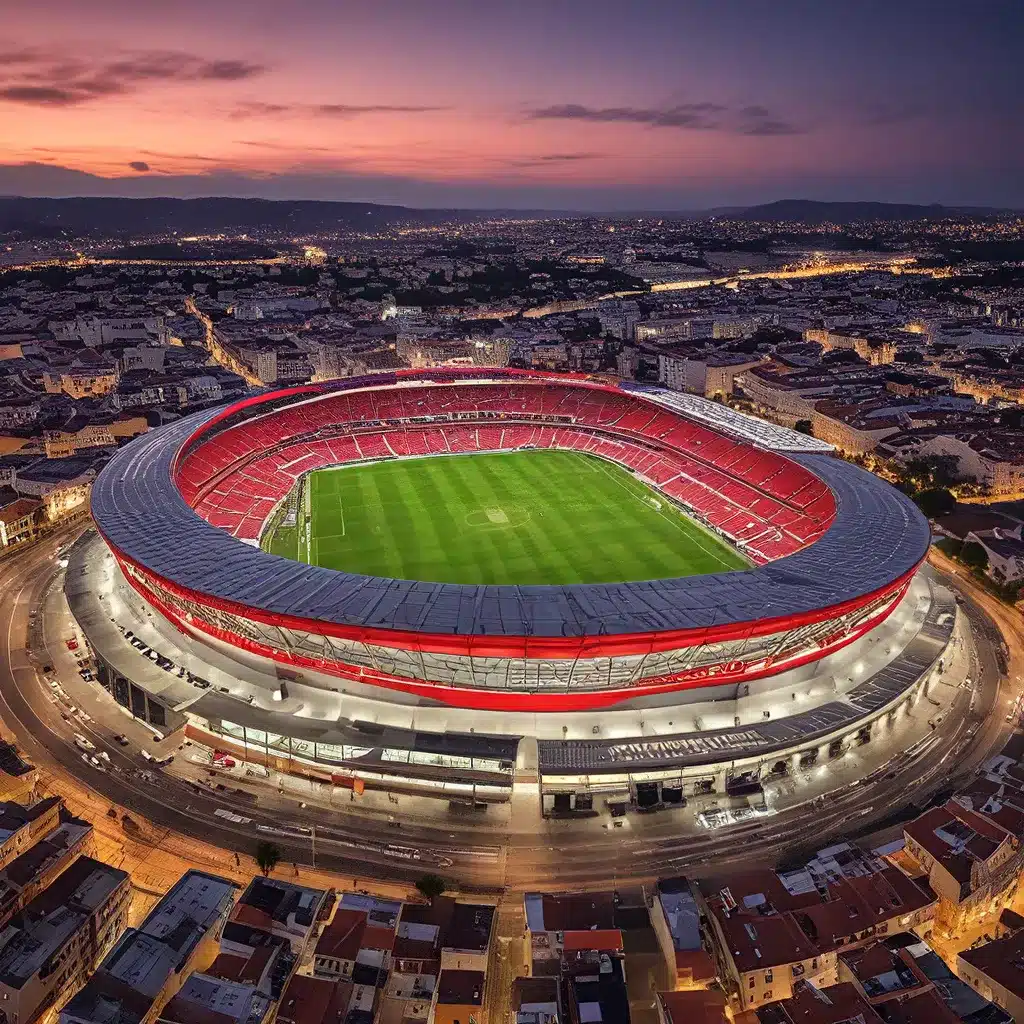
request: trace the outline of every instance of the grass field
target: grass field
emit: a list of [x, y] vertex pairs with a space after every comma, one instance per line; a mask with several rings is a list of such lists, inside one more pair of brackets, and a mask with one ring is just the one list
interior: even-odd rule
[[291, 526], [279, 519], [264, 532], [263, 549], [304, 562], [366, 575], [463, 584], [546, 584], [609, 583], [711, 573], [748, 567], [746, 559], [623, 469], [595, 457], [573, 452], [537, 450], [520, 452], [408, 459], [315, 471], [306, 478]]

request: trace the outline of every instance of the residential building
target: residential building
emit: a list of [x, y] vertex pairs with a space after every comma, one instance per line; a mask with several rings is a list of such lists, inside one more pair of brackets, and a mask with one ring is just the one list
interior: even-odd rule
[[957, 958], [956, 971], [958, 977], [968, 984], [981, 996], [1007, 1011], [1015, 1021], [1024, 1021], [1024, 931], [1019, 930], [1011, 934], [960, 953]]
[[622, 934], [615, 926], [613, 897], [611, 893], [590, 893], [550, 894], [528, 893], [523, 897], [530, 949], [530, 976], [551, 976], [560, 973], [563, 953], [567, 947], [571, 951], [599, 941], [608, 946], [622, 948]]
[[728, 879], [707, 895], [700, 889], [699, 901], [713, 938], [720, 979], [736, 1010], [750, 1010], [771, 1002], [790, 998], [798, 981], [807, 980], [819, 988], [839, 982], [838, 954], [869, 944], [879, 936], [923, 926], [933, 917], [936, 900], [933, 892], [878, 856], [844, 843], [820, 852], [800, 870], [783, 873], [759, 870]]
[[659, 992], [656, 1005], [659, 1024], [727, 1024], [728, 1020], [726, 1013], [727, 999], [720, 990], [694, 989], [687, 991]]
[[51, 330], [58, 341], [81, 341], [90, 348], [126, 341], [165, 342], [164, 320], [162, 316], [131, 317], [109, 317], [87, 314], [70, 321], [51, 323]]
[[406, 904], [402, 909], [391, 957], [391, 971], [382, 1002], [381, 1019], [395, 1020], [427, 1018], [436, 1004], [440, 974], [444, 971], [465, 971], [483, 974], [486, 970], [495, 908], [491, 905], [463, 904], [442, 895], [429, 904]]
[[77, 415], [59, 430], [48, 430], [44, 432], [44, 447], [47, 459], [59, 459], [72, 456], [83, 450], [100, 447], [112, 447], [147, 430], [149, 425], [144, 416], [104, 416], [95, 419], [85, 415]]
[[114, 390], [117, 385], [119, 370], [117, 366], [91, 352], [78, 357], [68, 368], [58, 371], [50, 371], [43, 374], [43, 381], [46, 392], [50, 394], [64, 393], [74, 399], [81, 399], [105, 395]]
[[817, 402], [810, 417], [814, 437], [828, 442], [847, 454], [865, 454], [872, 451], [885, 438], [900, 432], [903, 422], [895, 415], [874, 415], [875, 410], [867, 409], [861, 404], [826, 399]]
[[30, 540], [34, 536], [40, 521], [43, 508], [42, 502], [33, 498], [20, 497], [6, 503], [0, 509], [0, 548], [4, 548]]
[[886, 365], [894, 362], [898, 346], [896, 339], [878, 335], [869, 328], [860, 330], [848, 328], [842, 330], [828, 329], [809, 329], [804, 332], [804, 340], [819, 343], [825, 352], [840, 350], [854, 351], [863, 360], [873, 365]]
[[12, 485], [21, 495], [39, 498], [43, 503], [46, 522], [54, 522], [70, 515], [87, 512], [92, 482], [97, 474], [97, 462], [86, 455], [59, 459], [33, 459], [26, 465], [18, 465], [13, 477]]
[[279, 941], [265, 945], [260, 945], [241, 954], [221, 951], [210, 965], [202, 973], [211, 978], [250, 986], [276, 1003], [296, 966], [298, 958], [286, 941]]
[[947, 1021], [953, 1024], [1014, 1024], [1014, 1019], [1007, 1011], [974, 990], [969, 984], [957, 977], [946, 963], [927, 943], [908, 933], [901, 933], [886, 939], [884, 944], [890, 949], [902, 953], [905, 962], [913, 964], [916, 973], [927, 979], [931, 987], [922, 993], [902, 1001], [879, 1000], [879, 1012], [892, 1024], [930, 1024], [934, 1021]]
[[958, 932], [970, 923], [990, 915], [1008, 902], [1007, 898], [1016, 886], [1024, 860], [1019, 839], [988, 816], [969, 809], [954, 799], [942, 806], [933, 808], [904, 826], [905, 848], [927, 877], [928, 885], [939, 896], [935, 918], [936, 926], [948, 932]]
[[[577, 1024], [582, 1021], [607, 1022], [630, 1021], [629, 1002], [626, 985], [623, 935], [616, 923], [617, 894], [600, 892], [559, 894], [526, 893], [524, 900], [530, 955], [529, 969], [532, 980], [551, 978], [558, 981], [559, 1019]], [[534, 1013], [542, 1021], [543, 1008]]]
[[221, 946], [223, 951], [244, 954], [261, 945], [273, 945], [280, 941], [287, 942], [297, 957], [302, 958], [317, 936], [321, 916], [329, 904], [327, 891], [302, 886], [278, 879], [258, 876], [251, 882], [235, 905], [224, 928]]
[[233, 882], [197, 870], [190, 870], [184, 874], [150, 912], [139, 927], [127, 929], [86, 984], [61, 1010], [59, 1024], [150, 1024], [176, 992], [190, 972], [207, 968], [216, 956], [220, 934], [237, 890]]
[[351, 981], [336, 981], [296, 974], [292, 976], [280, 999], [275, 1024], [347, 1024], [346, 1020], [354, 986]]
[[318, 977], [334, 980], [352, 980], [362, 984], [382, 986], [386, 980], [390, 968], [398, 921], [402, 908], [401, 903], [346, 893], [342, 898], [331, 920], [326, 926], [317, 942], [314, 954], [314, 974]]
[[11, 802], [0, 803], [0, 868], [4, 867], [24, 852], [40, 838], [59, 826], [62, 803], [60, 797], [48, 797], [28, 806]]
[[489, 904], [476, 904], [452, 901], [448, 917], [441, 926], [440, 941], [442, 970], [486, 972], [489, 957], [496, 907]]
[[699, 908], [689, 882], [684, 878], [658, 880], [649, 897], [651, 923], [658, 938], [669, 976], [675, 980], [675, 989], [705, 988], [715, 977], [715, 964], [713, 956], [704, 949]]
[[564, 986], [566, 994], [566, 1020], [574, 1024], [630, 1024], [631, 1018], [630, 1007], [625, 975], [624, 960], [620, 957], [602, 953], [589, 955], [566, 966], [564, 973]]
[[60, 824], [7, 864], [0, 874], [0, 924], [5, 923], [55, 880], [64, 870], [80, 856], [90, 854], [94, 845], [92, 824], [62, 813]]
[[1024, 579], [1024, 541], [1021, 536], [1021, 523], [1010, 529], [997, 528], [979, 533], [973, 532], [966, 537], [967, 542], [976, 542], [984, 548], [988, 561], [986, 573], [998, 584], [1017, 583]]
[[483, 1024], [482, 1013], [485, 972], [477, 970], [441, 969], [428, 1018], [428, 1024]]
[[91, 971], [115, 941], [126, 925], [131, 893], [128, 873], [82, 856], [9, 922], [0, 937], [0, 1004], [9, 1024], [28, 1024], [50, 1006], [59, 1004], [82, 985]]
[[972, 479], [981, 484], [993, 499], [1019, 498], [1024, 494], [1024, 440], [1020, 431], [994, 428], [986, 429], [954, 429], [934, 432], [920, 438], [910, 455], [914, 457], [933, 455], [947, 455], [956, 457], [959, 475], [964, 479]]
[[36, 768], [22, 759], [13, 743], [0, 740], [0, 800], [20, 802], [33, 800], [38, 780], [38, 773]]
[[200, 973], [193, 973], [157, 1016], [153, 1024], [262, 1024], [270, 1019], [273, 1003], [270, 997], [258, 991], [253, 985], [216, 978]]
[[801, 983], [796, 986], [792, 995], [784, 1000], [757, 1009], [755, 1018], [758, 1024], [855, 1024], [886, 1024], [883, 1020], [852, 984], [844, 983], [818, 988], [808, 983]]
[[559, 985], [557, 977], [519, 977], [513, 983], [511, 1001], [513, 1024], [559, 1024], [564, 1019], [560, 1016]]

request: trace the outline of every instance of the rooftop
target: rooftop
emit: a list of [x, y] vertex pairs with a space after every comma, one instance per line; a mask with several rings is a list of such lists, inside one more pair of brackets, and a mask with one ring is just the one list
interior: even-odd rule
[[81, 857], [10, 921], [0, 939], [0, 979], [11, 988], [19, 989], [40, 971], [49, 958], [61, 949], [128, 878], [127, 873], [87, 857]]
[[657, 996], [668, 1024], [725, 1024], [728, 1020], [726, 1013], [726, 999], [723, 992], [715, 990], [692, 990], [682, 991], [661, 992]]
[[295, 974], [289, 982], [283, 993], [279, 1004], [277, 1020], [291, 1024], [340, 1024], [351, 1000], [353, 984], [347, 981], [333, 981]]
[[447, 969], [441, 971], [438, 981], [437, 994], [438, 1003], [459, 1005], [482, 1006], [485, 975], [483, 971]]
[[[837, 501], [836, 519], [821, 539], [797, 552], [754, 569], [702, 576], [607, 585], [531, 586], [466, 586], [389, 580], [308, 566], [258, 550], [206, 522], [187, 505], [172, 480], [172, 464], [191, 435], [209, 424], [217, 414], [203, 411], [139, 437], [118, 452], [93, 486], [92, 509], [105, 539], [131, 559], [189, 589], [244, 606], [298, 618], [366, 628], [447, 635], [579, 637], [696, 629], [810, 613], [870, 594], [915, 568], [928, 550], [928, 524], [910, 501], [869, 472], [823, 454], [793, 454], [788, 456], [827, 483]], [[328, 397], [340, 389], [396, 384], [389, 374], [310, 387], [290, 400]], [[443, 371], [433, 371], [435, 378], [456, 379]]]
[[983, 974], [996, 984], [1008, 990], [1019, 998], [1024, 998], [1024, 932], [1019, 931], [1006, 937], [992, 941], [974, 949], [967, 949], [960, 953], [959, 957], [976, 971]]
[[271, 1007], [271, 999], [259, 993], [252, 985], [213, 978], [205, 974], [193, 973], [161, 1012], [161, 1020], [177, 1024], [259, 1024], [266, 1019]]
[[203, 937], [217, 922], [233, 898], [237, 886], [226, 880], [195, 869], [185, 873], [156, 905], [139, 928], [126, 930], [82, 990], [75, 995], [63, 1011], [67, 1019], [105, 1024], [137, 1024], [147, 1016], [171, 975], [181, 971]]
[[853, 1024], [882, 1024], [882, 1019], [860, 995], [852, 983], [842, 983], [822, 989], [806, 984], [797, 985], [791, 998], [759, 1008], [756, 1015], [759, 1024]]

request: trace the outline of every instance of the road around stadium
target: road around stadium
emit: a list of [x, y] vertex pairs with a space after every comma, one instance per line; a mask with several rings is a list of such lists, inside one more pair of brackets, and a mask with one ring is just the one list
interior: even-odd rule
[[[272, 780], [278, 785], [231, 781], [250, 795], [243, 806], [235, 802], [236, 822], [222, 815], [231, 798], [196, 783], [207, 774], [181, 751], [172, 769], [154, 773], [138, 749], [154, 740], [143, 726], [130, 720], [101, 688], [62, 674], [68, 701], [54, 700], [29, 652], [31, 621], [45, 649], [57, 654], [70, 624], [54, 554], [66, 536], [54, 536], [0, 563], [0, 586], [7, 629], [0, 632], [0, 718], [28, 758], [40, 766], [54, 792], [90, 793], [74, 805], [109, 834], [111, 805], [128, 812], [140, 830], [127, 841], [153, 844], [142, 860], [162, 864], [172, 853], [209, 864], [211, 845], [248, 854], [268, 834], [283, 848], [286, 861], [333, 871], [361, 885], [410, 880], [425, 870], [441, 871], [465, 891], [490, 892], [598, 887], [673, 873], [701, 874], [774, 861], [790, 851], [867, 830], [912, 801], [920, 807], [936, 792], [956, 785], [1004, 743], [1011, 728], [1005, 720], [1024, 668], [1022, 630], [1012, 613], [968, 580], [953, 576], [950, 582], [965, 599], [964, 608], [981, 642], [971, 654], [979, 686], [973, 712], [966, 689], [952, 695], [952, 710], [922, 742], [889, 749], [890, 767], [870, 771], [863, 761], [815, 769], [779, 788], [774, 815], [710, 831], [695, 829], [685, 809], [630, 817], [626, 830], [612, 831], [600, 821], [538, 820], [517, 815], [515, 798], [505, 817], [476, 819], [451, 813], [435, 802], [402, 797], [400, 805], [389, 805], [379, 793], [363, 802], [325, 798], [310, 782]], [[72, 738], [79, 731], [112, 759], [108, 771], [85, 766]], [[993, 641], [1001, 631], [1007, 642], [1009, 686], [999, 688], [1000, 672]], [[126, 733], [132, 744], [123, 749], [113, 737]]]
[[413, 458], [316, 470], [305, 478], [262, 538], [263, 550], [327, 568], [389, 578], [463, 584], [556, 585], [634, 581], [715, 573], [751, 567], [748, 559], [620, 467], [595, 456], [567, 451], [534, 450], [505, 453]]

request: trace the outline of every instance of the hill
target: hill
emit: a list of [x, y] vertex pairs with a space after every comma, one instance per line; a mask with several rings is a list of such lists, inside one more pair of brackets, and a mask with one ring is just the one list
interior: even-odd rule
[[434, 225], [457, 217], [454, 210], [420, 210], [369, 203], [314, 201], [274, 201], [246, 198], [60, 198], [0, 197], [0, 231], [21, 231], [31, 236], [65, 234], [70, 236], [125, 237], [178, 233], [183, 235], [227, 233], [269, 232], [299, 235], [335, 231], [378, 230], [398, 224]]
[[826, 202], [796, 199], [788, 199], [746, 208], [731, 215], [733, 219], [747, 220], [784, 221], [814, 224], [829, 222], [842, 224], [860, 221], [891, 221], [936, 219], [966, 215], [983, 216], [997, 213], [997, 209], [980, 207], [949, 207], [938, 204], [931, 205], [873, 202]]

